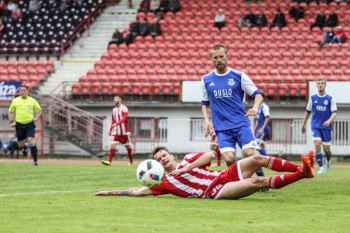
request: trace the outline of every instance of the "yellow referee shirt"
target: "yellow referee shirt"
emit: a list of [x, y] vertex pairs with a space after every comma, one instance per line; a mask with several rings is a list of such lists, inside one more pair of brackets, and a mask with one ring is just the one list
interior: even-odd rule
[[24, 100], [21, 96], [14, 98], [8, 111], [16, 114], [15, 121], [22, 124], [27, 124], [33, 121], [34, 113], [35, 110], [37, 112], [42, 110], [38, 102], [33, 98], [29, 96], [25, 99]]

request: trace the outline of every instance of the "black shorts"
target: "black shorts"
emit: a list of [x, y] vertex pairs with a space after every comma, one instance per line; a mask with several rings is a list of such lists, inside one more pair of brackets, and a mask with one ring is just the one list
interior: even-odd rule
[[29, 123], [27, 124], [23, 124], [16, 122], [16, 134], [18, 141], [20, 141], [24, 140], [29, 137], [35, 137], [35, 126], [34, 122]]

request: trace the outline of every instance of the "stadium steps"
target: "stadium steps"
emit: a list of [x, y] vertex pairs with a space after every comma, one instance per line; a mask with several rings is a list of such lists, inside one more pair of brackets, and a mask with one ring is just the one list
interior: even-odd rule
[[[56, 71], [44, 84], [39, 87], [38, 93], [45, 96], [49, 95], [54, 90], [64, 82], [77, 82], [82, 75], [86, 74], [88, 70], [93, 69], [94, 63], [100, 59], [102, 54], [107, 51], [108, 42], [109, 42], [115, 29], [118, 28], [122, 31], [124, 28], [128, 28], [130, 21], [134, 20], [137, 12], [137, 8], [133, 9], [128, 9], [127, 2], [122, 1], [117, 5], [107, 7], [91, 26], [89, 34], [85, 33], [81, 37], [66, 53], [63, 58], [62, 64], [57, 62]], [[134, 7], [138, 7], [138, 5], [134, 5]], [[70, 91], [70, 88], [66, 89]]]
[[80, 109], [61, 99], [52, 95], [45, 97], [41, 95], [32, 94], [41, 104], [44, 122], [44, 127], [46, 131], [61, 138], [90, 153], [91, 155], [98, 156], [104, 153], [102, 149], [103, 120], [97, 117], [92, 114]]

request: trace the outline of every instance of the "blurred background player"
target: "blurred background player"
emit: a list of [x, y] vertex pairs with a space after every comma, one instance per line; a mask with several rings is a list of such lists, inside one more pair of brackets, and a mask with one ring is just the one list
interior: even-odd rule
[[[332, 142], [332, 123], [336, 116], [337, 112], [337, 106], [334, 97], [326, 93], [326, 79], [323, 77], [319, 77], [316, 82], [318, 93], [311, 96], [309, 99], [304, 116], [301, 129], [302, 133], [306, 133], [305, 126], [307, 121], [309, 117], [311, 112], [312, 112], [311, 126], [312, 138], [314, 142], [316, 155], [316, 159], [319, 166], [319, 171], [316, 173], [319, 174], [328, 173], [330, 169], [332, 153], [330, 149]], [[323, 143], [323, 149], [326, 156], [326, 169], [324, 169], [323, 164], [323, 157], [321, 149]]]
[[[269, 107], [264, 101], [260, 106], [257, 114], [254, 120], [254, 132], [256, 140], [258, 145], [258, 149], [259, 153], [265, 156], [267, 156], [267, 154], [265, 148], [265, 142], [268, 137], [270, 133], [270, 128], [268, 124], [270, 120], [270, 116]], [[265, 175], [262, 167], [255, 173], [259, 176], [264, 177]], [[272, 191], [268, 188], [264, 188], [260, 190], [263, 192], [268, 192]]]
[[116, 151], [116, 147], [118, 143], [125, 145], [129, 158], [129, 165], [133, 164], [133, 154], [132, 149], [130, 146], [130, 131], [127, 123], [128, 113], [128, 108], [124, 105], [122, 104], [122, 100], [120, 96], [116, 96], [115, 95], [114, 100], [116, 106], [112, 111], [112, 119], [111, 126], [109, 131], [109, 135], [114, 137], [113, 138], [112, 142], [111, 140], [110, 148], [108, 156], [108, 160], [104, 161], [101, 161], [102, 164], [107, 165], [111, 165], [113, 157], [114, 157]]
[[257, 114], [255, 119], [254, 120], [254, 131], [257, 142], [259, 146], [259, 147], [258, 151], [263, 155], [267, 156], [267, 154], [265, 148], [265, 142], [268, 137], [270, 133], [269, 120], [270, 122], [270, 112], [269, 107], [264, 101], [260, 106]]
[[217, 160], [217, 166], [221, 166], [221, 154], [218, 144], [217, 136], [216, 138], [215, 131], [213, 134], [212, 132], [211, 139], [210, 148], [216, 156]]
[[9, 110], [9, 116], [11, 127], [15, 127], [16, 131], [16, 135], [18, 140], [18, 147], [22, 150], [24, 155], [27, 155], [26, 151], [25, 140], [27, 139], [31, 152], [35, 166], [38, 166], [37, 155], [37, 148], [35, 142], [35, 123], [41, 115], [41, 108], [38, 102], [33, 98], [28, 95], [28, 87], [23, 84], [20, 88], [20, 96], [19, 96], [12, 100]]

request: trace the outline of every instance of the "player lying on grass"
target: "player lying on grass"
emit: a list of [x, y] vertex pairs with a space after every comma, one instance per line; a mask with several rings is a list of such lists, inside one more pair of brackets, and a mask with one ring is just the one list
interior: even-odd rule
[[[162, 164], [167, 174], [160, 184], [151, 188], [145, 187], [122, 190], [101, 191], [94, 194], [97, 196], [141, 196], [171, 194], [182, 197], [189, 197], [219, 199], [236, 199], [248, 196], [258, 191], [262, 188], [269, 188], [278, 189], [305, 178], [314, 178], [314, 173], [313, 165], [314, 163], [314, 153], [310, 152], [308, 155], [304, 154], [301, 157], [303, 163], [299, 165], [279, 158], [257, 154], [243, 159], [233, 164], [223, 171], [215, 170], [208, 170], [207, 167], [215, 157], [212, 152], [192, 153], [186, 155], [182, 161], [178, 163], [174, 160], [174, 156], [170, 154], [166, 147], [156, 147], [153, 153], [153, 158]], [[261, 167], [267, 168], [274, 171], [283, 172], [290, 172], [290, 173], [277, 176], [267, 177], [251, 177]]]

